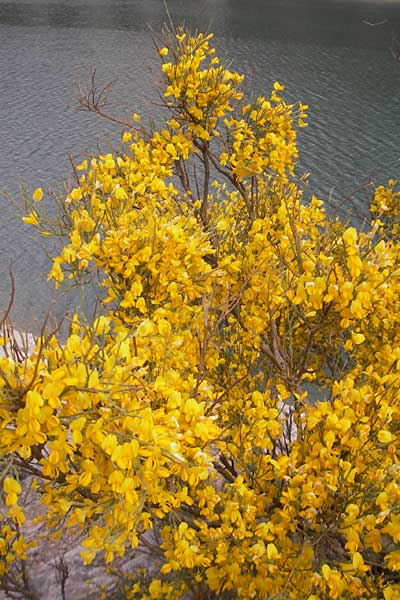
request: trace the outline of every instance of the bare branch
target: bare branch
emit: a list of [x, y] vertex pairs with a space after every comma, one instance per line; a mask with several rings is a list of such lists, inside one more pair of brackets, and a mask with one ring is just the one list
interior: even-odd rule
[[78, 105], [77, 110], [96, 114], [101, 117], [127, 129], [139, 131], [148, 138], [144, 129], [140, 126], [135, 126], [132, 122], [114, 116], [104, 110], [110, 103], [110, 98], [116, 79], [104, 85], [98, 86], [96, 76], [96, 69], [91, 70], [90, 84], [82, 83], [76, 84]]
[[9, 316], [14, 302], [15, 294], [15, 283], [12, 271], [10, 266], [9, 270], [10, 284], [11, 284], [10, 297], [8, 305], [4, 314], [0, 322], [0, 329], [5, 325], [7, 321]]

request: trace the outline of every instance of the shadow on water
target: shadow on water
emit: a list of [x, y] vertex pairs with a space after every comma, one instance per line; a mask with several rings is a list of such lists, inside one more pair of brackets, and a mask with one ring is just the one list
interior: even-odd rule
[[[254, 0], [247, 2], [240, 0], [168, 0], [168, 8], [174, 22], [187, 22], [194, 28], [209, 29], [216, 33], [240, 38], [257, 37], [273, 40], [299, 41], [326, 46], [333, 45], [386, 48], [392, 35], [400, 29], [400, 1], [340, 0]], [[150, 0], [95, 2], [81, 2], [77, 1], [61, 2], [54, 0], [50, 2], [0, 2], [0, 24], [27, 27], [116, 29], [121, 30], [148, 30], [149, 23], [157, 31], [168, 20], [162, 0]]]

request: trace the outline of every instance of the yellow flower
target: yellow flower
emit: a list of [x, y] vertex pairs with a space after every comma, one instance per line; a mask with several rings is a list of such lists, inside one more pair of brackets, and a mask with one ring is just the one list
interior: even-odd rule
[[36, 211], [32, 211], [27, 217], [23, 217], [23, 219], [22, 219], [25, 224], [38, 225], [39, 225], [38, 213], [37, 215]]
[[201, 405], [193, 398], [189, 398], [185, 401], [184, 410], [184, 411], [187, 417], [192, 418], [198, 418], [203, 412]]
[[37, 188], [36, 188], [32, 195], [33, 199], [35, 202], [39, 202], [43, 197], [43, 191], [41, 187]]
[[350, 227], [345, 230], [345, 231], [342, 236], [346, 244], [350, 246], [356, 244], [358, 235], [357, 231], [354, 227]]
[[171, 331], [171, 326], [169, 322], [165, 319], [160, 319], [157, 324], [158, 329], [159, 333], [163, 336], [167, 336], [170, 335]]
[[130, 142], [132, 139], [132, 132], [128, 131], [125, 131], [122, 135], [122, 143], [125, 143], [123, 144]]
[[90, 565], [93, 561], [96, 555], [96, 552], [93, 550], [84, 550], [80, 552], [80, 555], [85, 565]]
[[384, 600], [398, 600], [399, 594], [400, 591], [398, 586], [395, 587], [395, 589], [392, 585], [388, 585], [383, 589]]
[[[284, 86], [275, 83], [269, 95], [248, 99], [242, 75], [224, 66], [210, 46], [211, 36], [180, 31], [166, 36], [166, 47], [161, 49], [161, 98], [168, 114], [163, 126], [145, 128], [136, 112], [118, 150], [92, 157], [77, 168], [84, 171], [63, 202], [57, 201], [50, 218], [34, 211], [24, 219], [60, 245], [48, 277], [58, 285], [64, 278], [76, 288], [89, 281], [98, 300], [92, 310], [68, 318], [66, 334], [44, 330], [32, 352], [18, 351], [8, 332], [2, 332], [0, 363], [0, 454], [3, 458], [3, 502], [7, 507], [0, 530], [0, 568], [2, 576], [27, 550], [17, 531], [25, 516], [18, 504], [21, 488], [12, 475], [20, 461], [34, 466], [49, 526], [59, 523], [83, 535], [83, 560], [89, 564], [99, 552], [107, 564], [139, 544], [139, 536], [158, 522], [160, 566], [152, 581], [142, 576], [124, 591], [127, 597], [183, 598], [190, 583], [213, 594], [249, 598], [271, 598], [284, 592], [291, 598], [366, 598], [372, 589], [377, 597], [396, 598], [397, 584], [400, 500], [398, 458], [400, 346], [396, 321], [400, 307], [400, 193], [396, 181], [376, 189], [371, 209], [373, 222], [360, 229], [330, 215], [322, 200], [303, 196], [308, 176], [296, 180], [297, 130], [306, 123], [306, 106], [279, 98]], [[320, 523], [335, 523], [328, 543], [338, 556], [314, 572], [326, 545]], [[364, 562], [371, 551], [385, 557], [385, 579]], [[308, 537], [314, 544], [304, 544], [304, 522]]]
[[84, 160], [81, 164], [77, 165], [76, 168], [78, 170], [86, 170], [88, 167], [88, 161], [86, 160]]
[[20, 484], [15, 479], [10, 477], [6, 477], [3, 482], [3, 488], [6, 495], [5, 502], [7, 506], [13, 506], [17, 504], [18, 500], [18, 496], [21, 492], [22, 489]]
[[352, 558], [352, 564], [353, 566], [356, 571], [364, 572], [369, 568], [365, 566], [364, 560], [360, 552], [354, 552]]
[[390, 444], [395, 438], [392, 433], [386, 430], [380, 430], [378, 434], [378, 440], [383, 444]]
[[362, 344], [365, 340], [365, 336], [364, 335], [360, 333], [356, 333], [352, 332], [352, 339], [354, 343], [358, 345]]
[[9, 508], [8, 513], [8, 514], [18, 526], [20, 526], [25, 522], [26, 518], [24, 513], [21, 507], [14, 505]]
[[280, 555], [276, 547], [273, 543], [268, 543], [267, 546], [267, 556], [269, 560], [274, 560], [278, 559]]

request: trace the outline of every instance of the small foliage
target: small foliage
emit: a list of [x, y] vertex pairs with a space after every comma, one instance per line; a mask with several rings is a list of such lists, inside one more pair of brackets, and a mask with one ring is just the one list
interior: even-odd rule
[[0, 452], [3, 466], [4, 523], [0, 546], [1, 574], [15, 558], [25, 558], [26, 546], [17, 531], [25, 516], [19, 502], [21, 470], [37, 474], [49, 529], [59, 526], [80, 530], [84, 536], [82, 558], [89, 565], [99, 552], [107, 563], [145, 543], [160, 559], [158, 574], [140, 574], [125, 586], [125, 598], [192, 598], [383, 599], [400, 598], [400, 482], [399, 451], [400, 289], [399, 194], [393, 182], [376, 190], [372, 203], [370, 225], [361, 230], [328, 215], [321, 200], [305, 196], [306, 179], [295, 179], [297, 126], [306, 126], [306, 105], [287, 103], [282, 96], [283, 87], [276, 82], [269, 97], [247, 98], [242, 76], [222, 66], [210, 44], [212, 35], [168, 34], [159, 52], [163, 79], [162, 97], [170, 116], [162, 129], [147, 130], [135, 113], [130, 129], [122, 133], [122, 151], [93, 157], [75, 169], [79, 178], [62, 203], [58, 230], [41, 209], [42, 189], [35, 190], [31, 210], [24, 220], [46, 236], [64, 235], [65, 242], [48, 275], [57, 284], [90, 280], [97, 282], [102, 309], [92, 323], [75, 314], [67, 341], [42, 336], [27, 359], [0, 358]]

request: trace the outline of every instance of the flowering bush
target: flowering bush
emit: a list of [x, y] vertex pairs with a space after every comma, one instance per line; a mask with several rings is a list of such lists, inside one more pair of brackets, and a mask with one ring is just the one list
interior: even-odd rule
[[[276, 82], [270, 97], [247, 98], [242, 90], [244, 77], [223, 67], [210, 46], [211, 35], [168, 34], [160, 51], [163, 79], [162, 97], [170, 116], [162, 129], [148, 131], [136, 114], [122, 137], [122, 151], [94, 157], [78, 166], [79, 178], [60, 207], [59, 221], [49, 220], [41, 208], [42, 190], [36, 190], [29, 214], [24, 219], [46, 236], [64, 235], [65, 242], [48, 275], [58, 285], [64, 280], [97, 282], [102, 309], [91, 323], [75, 314], [67, 341], [61, 342], [56, 335], [39, 337], [35, 350], [20, 362], [10, 353], [0, 359], [0, 454], [3, 466], [2, 487], [5, 504], [0, 542], [0, 567], [4, 577], [14, 560], [26, 557], [27, 547], [18, 530], [25, 517], [20, 501], [20, 472], [33, 473], [45, 507], [47, 528], [71, 528], [84, 534], [82, 558], [88, 564], [101, 552], [108, 563], [146, 542], [160, 560], [158, 574], [134, 576], [124, 592], [126, 598], [255, 598], [327, 599], [344, 598], [400, 598], [400, 410], [399, 381], [400, 359], [400, 245], [397, 226], [399, 195], [394, 182], [375, 191], [369, 222], [360, 230], [328, 215], [321, 200], [303, 198], [306, 179], [296, 179], [296, 126], [306, 125], [306, 105], [286, 103], [281, 94], [283, 87]], [[150, 529], [157, 544], [148, 543]]]

